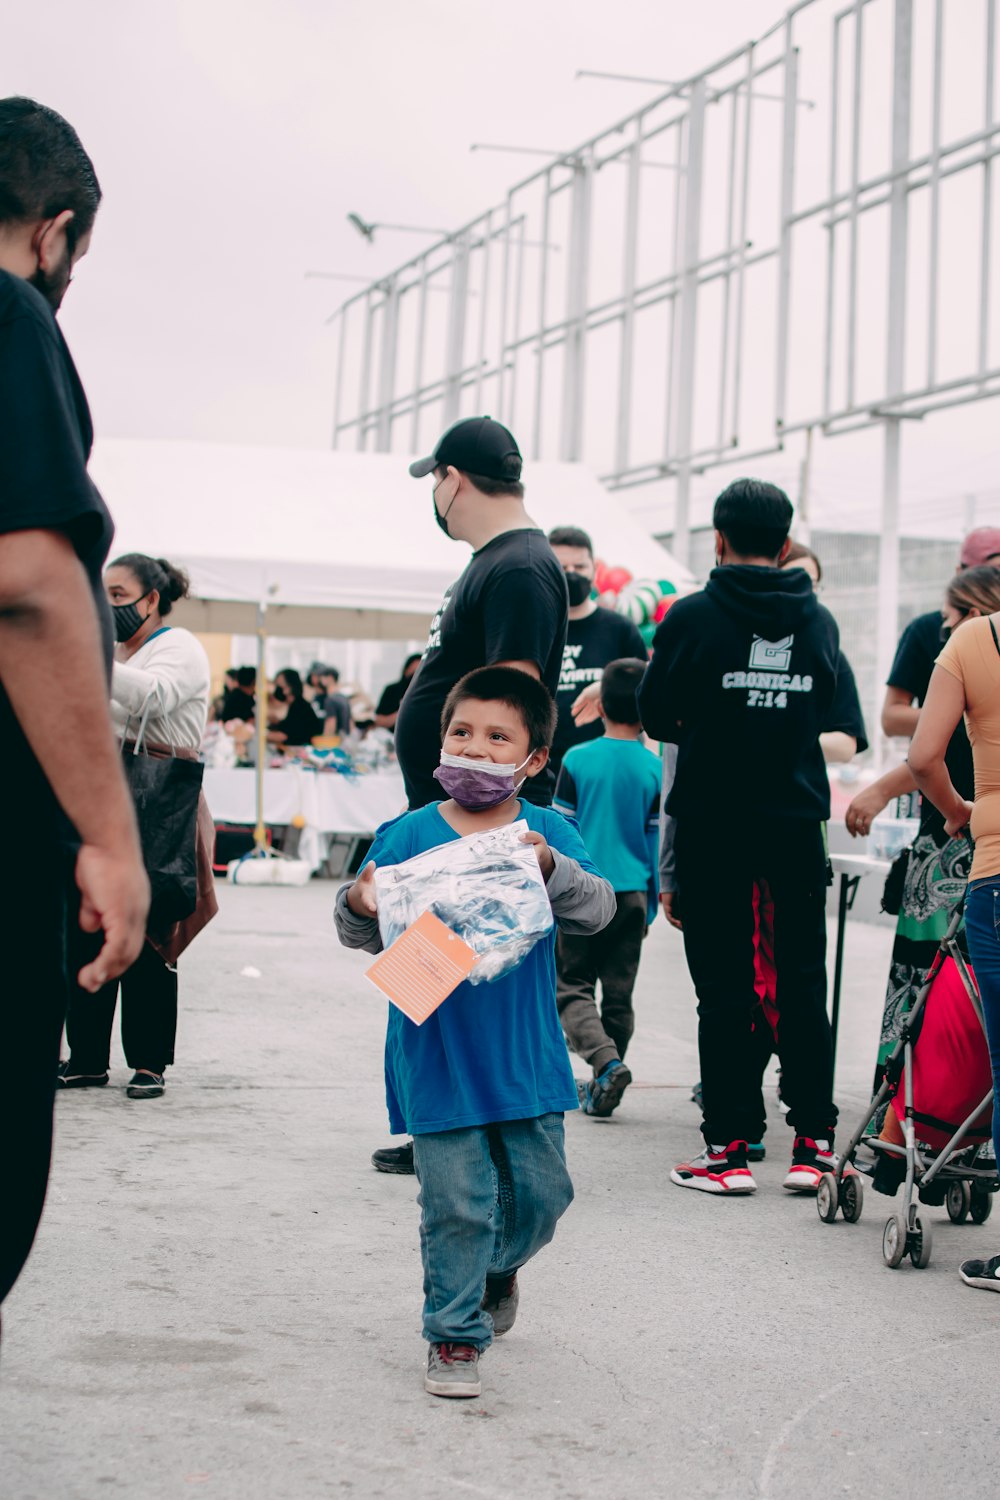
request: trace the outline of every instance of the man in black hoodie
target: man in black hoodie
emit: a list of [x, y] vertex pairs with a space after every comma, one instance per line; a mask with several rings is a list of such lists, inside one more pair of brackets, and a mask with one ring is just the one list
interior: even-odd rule
[[829, 784], [819, 740], [836, 690], [839, 635], [833, 618], [818, 602], [805, 571], [779, 569], [789, 545], [792, 506], [783, 491], [760, 480], [737, 480], [720, 495], [713, 510], [717, 565], [703, 592], [678, 600], [655, 633], [652, 658], [638, 693], [642, 722], [651, 737], [678, 745], [677, 771], [666, 809], [676, 820], [677, 895], [673, 914], [682, 922], [687, 960], [697, 993], [706, 1150], [671, 1171], [672, 1182], [710, 1193], [748, 1194], [757, 1190], [747, 1160], [747, 1142], [760, 1141], [766, 1121], [759, 1074], [751, 1041], [755, 1005], [753, 885], [773, 903], [782, 1091], [796, 1135], [785, 1188], [813, 1192], [833, 1157], [832, 1042], [826, 1008], [825, 905], [828, 869], [823, 826], [830, 814]]

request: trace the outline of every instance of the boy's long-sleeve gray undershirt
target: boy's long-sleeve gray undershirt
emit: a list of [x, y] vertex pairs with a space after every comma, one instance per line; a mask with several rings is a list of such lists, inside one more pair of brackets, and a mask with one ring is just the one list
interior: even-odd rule
[[[563, 931], [571, 935], [593, 935], [609, 925], [616, 909], [616, 898], [610, 883], [602, 877], [585, 871], [578, 862], [552, 849], [554, 868], [546, 887], [556, 924]], [[377, 917], [358, 917], [347, 904], [347, 895], [350, 885], [346, 884], [337, 892], [334, 919], [338, 937], [344, 946], [373, 953], [383, 951]]]
[[676, 820], [666, 812], [667, 800], [675, 778], [678, 749], [676, 744], [664, 743], [663, 750], [662, 789], [660, 807], [659, 874], [661, 893], [677, 893], [676, 861], [674, 847]]

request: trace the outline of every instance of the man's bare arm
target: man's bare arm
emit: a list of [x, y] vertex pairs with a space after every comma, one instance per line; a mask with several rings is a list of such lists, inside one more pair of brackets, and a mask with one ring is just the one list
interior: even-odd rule
[[123, 775], [108, 706], [108, 685], [102, 669], [99, 623], [85, 572], [68, 538], [58, 531], [30, 530], [0, 535], [0, 678], [22, 731], [83, 844], [76, 876], [84, 899], [80, 923], [89, 931], [105, 930], [105, 948], [80, 981], [95, 988], [130, 965], [140, 952], [149, 897], [131, 801]]
[[909, 692], [905, 689], [889, 686], [886, 691], [881, 718], [883, 732], [889, 737], [898, 738], [911, 738], [915, 733], [920, 714], [920, 709]]

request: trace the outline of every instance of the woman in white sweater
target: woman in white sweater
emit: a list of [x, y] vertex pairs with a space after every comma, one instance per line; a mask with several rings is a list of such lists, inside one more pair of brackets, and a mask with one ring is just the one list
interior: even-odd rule
[[[189, 756], [199, 752], [207, 721], [210, 696], [210, 667], [204, 648], [188, 630], [171, 626], [168, 619], [174, 603], [188, 594], [188, 579], [182, 571], [165, 560], [130, 553], [115, 560], [105, 572], [105, 584], [114, 619], [117, 646], [111, 689], [113, 718], [123, 734], [131, 720], [131, 735], [146, 712], [146, 743], [152, 748], [166, 748]], [[119, 986], [121, 991], [123, 1048], [133, 1074], [126, 1093], [135, 1100], [164, 1094], [164, 1069], [173, 1062], [177, 1014], [177, 970], [171, 949], [148, 939], [138, 960], [119, 980], [92, 996], [75, 995], [66, 1024], [71, 1058], [59, 1066], [61, 1087], [90, 1087], [107, 1085], [111, 1035]]]

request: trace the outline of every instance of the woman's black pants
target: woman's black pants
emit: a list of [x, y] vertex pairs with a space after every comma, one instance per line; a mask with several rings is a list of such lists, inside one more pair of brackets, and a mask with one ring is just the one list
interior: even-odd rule
[[108, 1070], [114, 1016], [120, 989], [122, 1041], [127, 1063], [133, 1069], [145, 1069], [159, 1074], [174, 1060], [178, 983], [176, 967], [170, 967], [147, 941], [137, 960], [120, 979], [91, 995], [73, 987], [66, 1024], [73, 1073], [99, 1074]]

